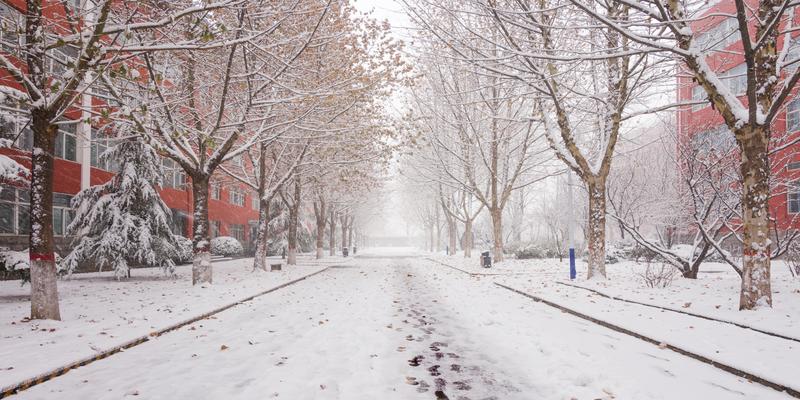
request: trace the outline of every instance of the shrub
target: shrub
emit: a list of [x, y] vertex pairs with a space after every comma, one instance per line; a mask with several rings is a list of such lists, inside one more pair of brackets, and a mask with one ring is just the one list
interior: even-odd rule
[[193, 261], [193, 251], [192, 240], [182, 236], [175, 236], [176, 246], [176, 252], [175, 261], [178, 263], [187, 263]]
[[228, 256], [233, 256], [242, 254], [244, 251], [242, 244], [236, 239], [232, 237], [226, 236], [222, 236], [211, 239], [211, 253], [215, 255]]
[[519, 246], [514, 250], [514, 254], [517, 259], [538, 259], [545, 258], [546, 254], [544, 250], [538, 246], [533, 244], [529, 244], [524, 246]]
[[671, 265], [663, 263], [659, 263], [657, 267], [648, 263], [645, 270], [639, 274], [639, 276], [647, 287], [652, 288], [664, 288], [668, 287], [672, 284], [673, 280], [677, 273], [676, 269]]
[[[4, 250], [0, 250], [0, 270], [7, 279], [21, 279], [23, 284], [30, 281], [29, 251], [27, 249], [22, 251]], [[54, 254], [57, 264], [63, 261], [59, 254], [55, 253]]]

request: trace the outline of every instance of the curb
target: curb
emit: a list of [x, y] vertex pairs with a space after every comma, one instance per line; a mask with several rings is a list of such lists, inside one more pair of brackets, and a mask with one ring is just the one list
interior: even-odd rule
[[673, 312], [712, 321], [733, 325], [741, 328], [750, 330], [771, 336], [800, 343], [800, 339], [793, 337], [784, 335], [770, 331], [757, 328], [744, 324], [732, 321], [719, 319], [700, 314], [684, 311], [669, 307], [655, 305], [651, 304], [609, 295], [597, 290], [565, 282], [557, 281], [556, 283], [566, 286], [572, 287], [588, 291], [596, 294], [602, 297], [610, 299], [649, 307], [661, 310]]
[[526, 297], [580, 318], [604, 327], [633, 337], [658, 346], [669, 349], [680, 354], [694, 359], [722, 370], [732, 374], [788, 394], [793, 397], [800, 398], [800, 390], [780, 384], [752, 374], [726, 364], [721, 363], [701, 355], [697, 354], [676, 346], [665, 343], [622, 327], [590, 316], [577, 311], [542, 298], [505, 285], [495, 282], [493, 283], [502, 288]]
[[331, 268], [331, 265], [320, 270], [241, 299], [234, 302], [194, 317], [182, 321], [158, 330], [103, 351], [93, 356], [82, 359], [13, 385], [0, 389], [0, 399], [17, 394], [32, 387], [43, 383], [65, 374], [69, 371], [92, 363], [141, 344], [195, 322], [202, 320], [246, 302], [250, 301], [256, 298], [289, 286], [326, 271]]

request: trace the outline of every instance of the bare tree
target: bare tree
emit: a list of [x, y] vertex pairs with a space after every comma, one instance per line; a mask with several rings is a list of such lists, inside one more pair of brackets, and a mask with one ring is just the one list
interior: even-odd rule
[[[800, 77], [800, 70], [791, 66], [797, 61], [796, 52], [791, 50], [792, 32], [797, 29], [794, 21], [795, 5], [790, 0], [765, 0], [750, 2], [735, 0], [731, 12], [712, 12], [706, 7], [694, 7], [680, 0], [650, 0], [643, 2], [624, 0], [614, 1], [615, 5], [630, 11], [623, 16], [603, 15], [597, 12], [595, 1], [569, 0], [599, 23], [603, 24], [636, 45], [636, 51], [657, 52], [671, 56], [681, 62], [681, 67], [707, 96], [708, 100], [734, 136], [740, 157], [742, 220], [742, 284], [739, 303], [741, 309], [752, 309], [762, 306], [771, 306], [770, 257], [771, 250], [769, 197], [770, 181], [773, 170], [770, 165], [770, 155], [795, 143], [797, 139], [772, 137], [772, 126]], [[698, 33], [695, 29], [703, 19], [711, 19], [716, 22], [707, 30]], [[730, 20], [735, 29], [715, 34], [712, 30]], [[734, 75], [726, 74], [740, 62], [744, 66], [743, 71]], [[729, 45], [740, 40], [742, 49], [728, 49]], [[733, 87], [738, 84], [737, 76], [745, 77], [742, 87]], [[778, 41], [781, 36], [785, 45], [781, 48]]]

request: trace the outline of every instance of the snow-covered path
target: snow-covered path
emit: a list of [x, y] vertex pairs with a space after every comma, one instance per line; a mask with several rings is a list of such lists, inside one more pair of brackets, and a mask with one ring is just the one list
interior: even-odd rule
[[471, 277], [418, 258], [362, 258], [352, 266], [336, 268], [184, 328], [20, 393], [18, 399], [90, 398], [95, 399], [119, 399], [134, 396], [146, 399], [454, 399], [587, 399], [606, 398], [629, 399], [781, 399], [789, 396], [741, 379], [701, 363], [576, 318], [494, 286], [489, 277]]

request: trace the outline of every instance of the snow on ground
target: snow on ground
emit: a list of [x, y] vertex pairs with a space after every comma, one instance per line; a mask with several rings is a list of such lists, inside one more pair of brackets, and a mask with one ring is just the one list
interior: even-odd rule
[[367, 253], [353, 265], [333, 268], [321, 274], [218, 314], [214, 319], [200, 321], [21, 393], [19, 399], [89, 398], [94, 399], [118, 399], [133, 395], [148, 399], [185, 399], [208, 398], [243, 399], [436, 399], [665, 399], [688, 398], [728, 399], [784, 399], [788, 396], [680, 355], [561, 312], [493, 285], [494, 277], [470, 276], [418, 258], [402, 258], [398, 251], [386, 259], [378, 259], [379, 253]]
[[[628, 261], [607, 265], [608, 280], [585, 280], [587, 263], [580, 260], [576, 264], [577, 274], [576, 284], [598, 290], [609, 295], [665, 307], [674, 308], [712, 317], [740, 323], [781, 334], [800, 338], [800, 278], [793, 278], [782, 261], [773, 262], [772, 273], [773, 299], [773, 309], [743, 312], [738, 310], [739, 293], [741, 282], [739, 277], [728, 265], [717, 263], [703, 263], [697, 280], [685, 279], [677, 275], [671, 286], [664, 289], [645, 287], [639, 275], [646, 265]], [[489, 269], [481, 268], [477, 256], [467, 260], [461, 256], [434, 255], [433, 259], [449, 264], [473, 273], [492, 275], [512, 275], [502, 280], [508, 282], [525, 282], [529, 288], [538, 290], [552, 287], [564, 289], [557, 281], [569, 281], [568, 260], [548, 259], [520, 260], [510, 259], [498, 264]]]
[[[476, 261], [435, 256], [437, 260], [477, 274], [493, 274], [485, 277], [582, 313], [653, 338], [662, 342], [671, 344], [795, 389], [800, 389], [796, 379], [796, 370], [800, 356], [800, 343], [774, 337], [736, 326], [606, 298], [584, 290], [557, 284], [556, 281], [568, 281], [568, 263], [555, 260], [508, 260], [490, 269], [477, 268]], [[738, 275], [719, 264], [705, 264], [697, 281], [676, 277], [671, 287], [662, 289], [645, 287], [638, 275], [644, 266], [631, 262], [607, 265], [609, 280], [585, 280], [585, 264], [579, 263], [578, 285], [595, 289], [614, 296], [735, 322], [800, 339], [800, 280], [792, 279], [789, 273], [778, 264], [773, 275], [775, 295], [775, 308], [744, 312], [737, 311], [739, 283]]]
[[58, 283], [62, 321], [27, 321], [30, 311], [30, 285], [21, 286], [19, 281], [0, 281], [0, 389], [104, 350], [235, 301], [319, 270], [332, 262], [340, 262], [341, 258], [324, 259], [321, 263], [306, 257], [299, 260], [299, 266], [286, 268], [279, 272], [252, 272], [252, 258], [214, 262], [214, 285], [191, 287], [191, 265], [176, 267], [176, 278], [165, 277], [159, 268], [134, 269], [130, 280], [116, 281], [112, 272], [77, 274]]

